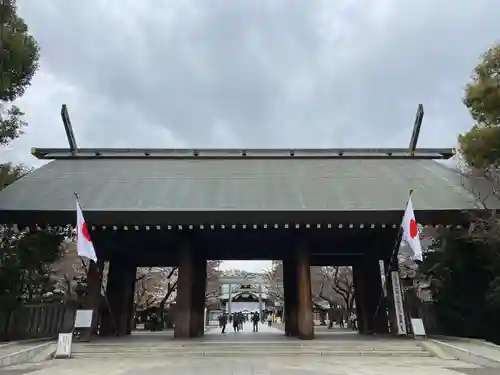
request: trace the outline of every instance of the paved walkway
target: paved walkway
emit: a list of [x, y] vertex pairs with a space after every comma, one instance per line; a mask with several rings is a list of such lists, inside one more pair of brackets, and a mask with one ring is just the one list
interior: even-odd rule
[[38, 364], [21, 365], [2, 369], [1, 374], [6, 375], [133, 375], [141, 374], [148, 375], [172, 375], [180, 373], [184, 375], [300, 375], [402, 375], [470, 375], [498, 375], [498, 369], [486, 369], [454, 360], [442, 360], [435, 358], [374, 358], [356, 357], [340, 358], [316, 357], [312, 358], [296, 357], [277, 358], [267, 357], [261, 359], [251, 358], [157, 358], [131, 359], [124, 356], [123, 358], [109, 359], [104, 361], [97, 359], [63, 359], [50, 361]]
[[[433, 357], [415, 357], [411, 356], [393, 357], [348, 356], [344, 357], [312, 356], [275, 356], [271, 354], [263, 357], [245, 357], [236, 355], [227, 357], [198, 357], [137, 355], [132, 357], [125, 354], [108, 358], [84, 358], [62, 359], [33, 364], [20, 365], [2, 369], [1, 375], [135, 375], [139, 374], [150, 375], [171, 375], [181, 373], [185, 375], [311, 375], [425, 375], [431, 374], [436, 375], [499, 375], [498, 368], [486, 368], [456, 360]], [[270, 337], [274, 343], [276, 340], [288, 340], [280, 329], [263, 324], [259, 324], [259, 332], [252, 332], [252, 324], [246, 323], [242, 332], [221, 334], [219, 327], [209, 328], [205, 337], [209, 342], [267, 342]], [[344, 337], [336, 336], [336, 341], [351, 340], [365, 341], [361, 336], [346, 333]], [[149, 340], [154, 337], [153, 342], [163, 340], [169, 335], [154, 333], [149, 336]], [[145, 337], [136, 337], [141, 341]], [[376, 338], [367, 339], [367, 342]], [[323, 343], [328, 344], [329, 340]]]
[[282, 330], [275, 327], [269, 327], [267, 324], [259, 323], [258, 328], [258, 332], [253, 332], [253, 325], [250, 321], [243, 324], [243, 330], [236, 332], [234, 330], [232, 324], [226, 326], [226, 331], [223, 335], [221, 332], [221, 328], [217, 327], [210, 327], [205, 333], [205, 337], [207, 341], [217, 341], [226, 342], [243, 341], [247, 342], [264, 341], [286, 340], [287, 338]]

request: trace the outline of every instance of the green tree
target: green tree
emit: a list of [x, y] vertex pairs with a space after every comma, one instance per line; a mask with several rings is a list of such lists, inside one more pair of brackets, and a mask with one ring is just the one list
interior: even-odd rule
[[466, 94], [463, 102], [470, 111], [473, 119], [479, 124], [487, 126], [496, 126], [500, 125], [500, 110], [499, 106], [500, 100], [500, 45], [495, 45], [482, 55], [482, 59], [476, 67], [472, 76], [472, 82], [466, 86]]
[[[54, 281], [52, 277], [52, 265], [61, 255], [61, 242], [66, 234], [60, 230], [44, 230], [28, 232], [19, 232], [12, 227], [0, 226], [0, 309], [11, 309], [24, 302], [39, 302], [53, 295]], [[22, 95], [29, 86], [38, 67], [39, 55], [39, 48], [33, 36], [29, 34], [27, 25], [18, 14], [15, 0], [0, 0], [0, 147], [19, 137], [27, 124], [22, 118], [24, 114], [20, 109], [11, 104]], [[25, 175], [30, 170], [22, 166], [15, 166], [10, 163], [0, 164], [0, 190], [6, 187]]]
[[0, 309], [12, 309], [25, 302], [42, 302], [46, 299], [52, 297], [56, 280], [52, 276], [52, 264], [58, 260], [61, 254], [61, 244], [65, 235], [65, 231], [51, 229], [28, 232], [19, 232], [11, 228], [2, 227], [0, 241], [0, 286]]
[[36, 41], [33, 36], [29, 34], [27, 25], [24, 21], [17, 13], [17, 9], [15, 0], [0, 0], [0, 146], [5, 145], [20, 135], [26, 124], [22, 119], [24, 114], [20, 109], [15, 106], [11, 106], [10, 103], [22, 96], [27, 88], [30, 84], [33, 77], [38, 68], [39, 54], [39, 48]]
[[498, 276], [500, 269], [500, 257], [497, 251], [492, 251], [491, 244], [476, 240], [462, 231], [455, 231], [442, 233], [432, 252], [426, 253], [422, 271], [430, 282], [430, 287], [436, 307], [437, 317], [445, 333], [449, 335], [482, 338], [500, 343], [500, 318], [500, 300], [496, 292]]
[[[439, 321], [447, 334], [484, 338], [500, 343], [500, 262], [500, 221], [494, 209], [487, 214], [479, 216], [471, 213], [469, 228], [440, 234], [435, 250], [426, 254], [423, 269], [424, 274], [431, 280], [431, 291], [436, 304]], [[469, 131], [459, 136], [460, 153], [464, 162], [464, 172], [477, 176], [485, 177], [489, 183], [475, 184], [476, 180], [472, 179], [467, 182], [467, 188], [474, 194], [487, 210], [490, 196], [499, 198], [500, 178], [499, 168], [500, 156], [500, 45], [494, 45], [484, 54], [475, 69], [470, 82], [466, 85], [463, 103], [468, 109], [475, 124]]]
[[11, 163], [5, 163], [0, 165], [0, 191], [11, 184], [17, 180], [21, 178], [32, 170], [21, 165], [14, 165]]
[[488, 168], [493, 165], [497, 166], [500, 158], [500, 45], [495, 45], [482, 55], [481, 60], [474, 70], [471, 80], [466, 87], [463, 102], [470, 112], [475, 124], [470, 131], [459, 136], [459, 142], [462, 154], [467, 164], [472, 167], [478, 169], [483, 169]]

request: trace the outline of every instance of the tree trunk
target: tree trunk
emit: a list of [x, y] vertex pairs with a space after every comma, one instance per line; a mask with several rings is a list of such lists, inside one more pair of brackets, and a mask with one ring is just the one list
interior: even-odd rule
[[162, 326], [162, 330], [165, 327], [164, 314], [166, 302], [174, 291], [176, 290], [177, 284], [177, 280], [172, 284], [168, 284], [167, 292], [163, 299], [161, 301], [159, 305], [158, 313], [159, 317], [159, 320]]

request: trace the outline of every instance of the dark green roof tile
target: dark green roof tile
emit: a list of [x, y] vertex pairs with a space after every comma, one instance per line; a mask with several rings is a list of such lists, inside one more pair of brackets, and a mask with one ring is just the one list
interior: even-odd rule
[[74, 210], [74, 191], [78, 192], [85, 210], [157, 210], [161, 211], [176, 210], [398, 210], [404, 206], [410, 189], [414, 189], [413, 202], [416, 210], [456, 210], [477, 208], [477, 203], [473, 195], [462, 186], [463, 181], [458, 173], [431, 160], [351, 159], [220, 159], [206, 160], [190, 159], [155, 160], [151, 159], [55, 160], [42, 167], [0, 192], [0, 211], [21, 210]]

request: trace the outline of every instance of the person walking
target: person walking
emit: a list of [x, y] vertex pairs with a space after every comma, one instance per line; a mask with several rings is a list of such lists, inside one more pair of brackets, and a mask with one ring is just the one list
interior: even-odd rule
[[253, 325], [253, 332], [258, 332], [258, 326], [260, 318], [258, 312], [254, 312], [252, 319]]
[[345, 328], [344, 313], [342, 309], [340, 312], [340, 320], [339, 322], [340, 328]]
[[238, 314], [238, 331], [243, 331], [243, 327], [244, 319], [243, 314], [244, 313], [240, 312]]
[[267, 318], [268, 326], [271, 327], [272, 327], [273, 319], [273, 318], [272, 314], [269, 314]]
[[358, 328], [357, 319], [357, 315], [355, 314], [357, 313], [351, 312], [350, 321], [351, 321], [351, 325], [353, 330], [357, 330]]
[[220, 319], [220, 323], [222, 328], [221, 333], [224, 334], [225, 332], [226, 327], [228, 318], [226, 314], [224, 313], [223, 313]]
[[239, 322], [238, 315], [236, 312], [233, 316], [233, 328], [234, 332], [238, 332], [239, 330]]

